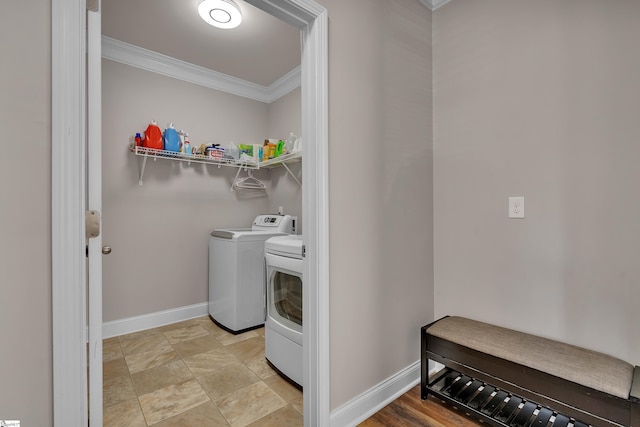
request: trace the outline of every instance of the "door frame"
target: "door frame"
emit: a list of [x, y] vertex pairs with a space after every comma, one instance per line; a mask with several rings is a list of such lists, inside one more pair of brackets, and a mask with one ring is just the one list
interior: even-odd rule
[[[102, 213], [102, 46], [101, 11], [98, 4], [95, 10], [87, 11], [87, 59], [86, 89], [87, 139], [86, 146], [87, 152], [86, 161], [87, 209]], [[103, 324], [102, 251], [102, 232], [95, 237], [87, 239], [87, 302], [88, 347], [87, 351], [88, 365], [89, 424], [101, 426], [103, 419]], [[102, 229], [102, 222], [99, 213], [98, 220]]]
[[[51, 237], [52, 261], [53, 414], [55, 426], [88, 426], [87, 372], [87, 286], [85, 258], [86, 154], [87, 109], [86, 94], [86, 8], [87, 0], [52, 0], [52, 68], [51, 72], [52, 126], [51, 203], [52, 233]], [[304, 143], [302, 212], [305, 220], [304, 241], [306, 252], [303, 275], [307, 292], [303, 294], [305, 319], [304, 326], [304, 426], [330, 426], [329, 301], [328, 113], [328, 10], [311, 0], [246, 0], [251, 4], [299, 28], [302, 36], [302, 136]]]

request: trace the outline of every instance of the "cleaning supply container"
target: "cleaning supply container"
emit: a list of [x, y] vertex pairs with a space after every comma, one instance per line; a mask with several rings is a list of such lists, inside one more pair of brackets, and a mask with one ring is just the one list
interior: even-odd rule
[[165, 130], [163, 135], [164, 145], [164, 150], [174, 152], [180, 152], [180, 137], [178, 133], [171, 122], [168, 126]]
[[151, 121], [144, 133], [143, 147], [154, 149], [163, 150], [163, 140], [162, 133], [156, 121]]
[[185, 133], [184, 135], [183, 150], [185, 156], [190, 157], [192, 156], [192, 149], [189, 138], [188, 133]]

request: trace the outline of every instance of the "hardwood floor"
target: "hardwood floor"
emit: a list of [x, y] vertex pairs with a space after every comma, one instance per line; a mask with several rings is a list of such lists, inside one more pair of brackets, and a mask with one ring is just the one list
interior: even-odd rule
[[359, 427], [472, 427], [487, 426], [446, 405], [432, 396], [424, 401], [420, 399], [420, 385], [413, 388], [403, 395], [360, 424]]

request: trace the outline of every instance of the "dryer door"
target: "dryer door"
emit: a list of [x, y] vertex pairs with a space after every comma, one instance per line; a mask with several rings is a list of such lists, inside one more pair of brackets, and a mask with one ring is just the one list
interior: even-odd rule
[[301, 269], [302, 265], [302, 260], [284, 257], [266, 253], [267, 275], [267, 322], [280, 333], [301, 344], [303, 311], [303, 285]]

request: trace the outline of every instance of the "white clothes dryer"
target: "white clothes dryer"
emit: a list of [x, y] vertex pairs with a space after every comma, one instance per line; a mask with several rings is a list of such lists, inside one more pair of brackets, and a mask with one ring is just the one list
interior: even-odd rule
[[209, 314], [213, 321], [226, 330], [235, 334], [263, 326], [265, 322], [266, 310], [264, 246], [266, 240], [275, 236], [283, 236], [294, 232], [294, 219], [288, 215], [259, 215], [255, 219], [251, 228], [231, 229], [217, 229], [210, 233], [209, 244]]
[[267, 291], [267, 318], [265, 324], [265, 357], [279, 372], [297, 384], [303, 387], [303, 287], [303, 248], [302, 235], [291, 235], [271, 238], [265, 242], [265, 248]]

